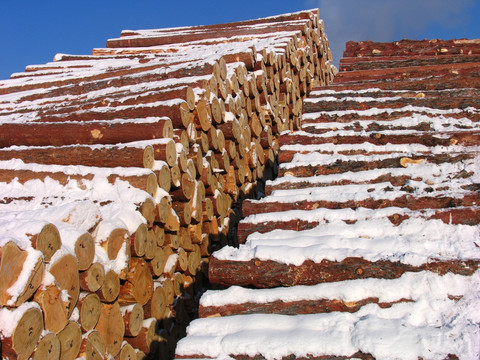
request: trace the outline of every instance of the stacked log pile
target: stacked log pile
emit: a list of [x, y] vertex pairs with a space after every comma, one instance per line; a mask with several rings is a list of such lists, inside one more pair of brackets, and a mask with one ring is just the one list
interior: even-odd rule
[[210, 282], [219, 288], [207, 291], [200, 300], [200, 319], [193, 321], [177, 347], [177, 358], [195, 357], [249, 359], [266, 358], [351, 359], [475, 359], [479, 357], [477, 311], [479, 303], [480, 259], [479, 227], [480, 105], [479, 60], [480, 40], [430, 41], [405, 41], [395, 43], [349, 42], [337, 76], [331, 86], [314, 89], [304, 101], [301, 130], [282, 134], [279, 138], [279, 177], [267, 183], [265, 199], [245, 200], [242, 205], [243, 217], [238, 226], [239, 248], [226, 247], [212, 254], [209, 269]]
[[2, 357], [12, 359], [74, 359], [78, 357], [97, 359], [172, 358], [178, 338], [184, 336], [186, 326], [196, 313], [198, 295], [207, 282], [206, 269], [211, 251], [236, 242], [234, 234], [242, 200], [262, 193], [265, 179], [272, 179], [278, 171], [276, 160], [280, 131], [299, 129], [302, 101], [311, 88], [328, 84], [335, 74], [323, 25], [316, 9], [297, 13], [235, 23], [171, 29], [123, 31], [120, 38], [108, 40], [106, 48], [93, 49], [92, 55], [58, 54], [52, 63], [28, 66], [25, 70], [0, 83], [0, 257], [0, 329]]

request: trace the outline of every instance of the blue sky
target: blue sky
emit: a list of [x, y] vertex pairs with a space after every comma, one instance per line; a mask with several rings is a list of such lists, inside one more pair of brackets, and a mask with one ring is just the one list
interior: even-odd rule
[[141, 0], [137, 1], [111, 0], [54, 1], [22, 0], [0, 0], [0, 30], [3, 40], [0, 47], [0, 79], [7, 79], [11, 73], [22, 71], [29, 64], [42, 64], [52, 60], [56, 53], [90, 54], [93, 47], [104, 47], [107, 39], [117, 37], [122, 29], [142, 29], [219, 23], [256, 18], [319, 7], [321, 18], [325, 20], [326, 32], [331, 44], [335, 62], [339, 60], [347, 40], [395, 41], [405, 38], [417, 39], [432, 38], [480, 38], [480, 1], [476, 0], [291, 0], [264, 1], [254, 0], [194, 1]]

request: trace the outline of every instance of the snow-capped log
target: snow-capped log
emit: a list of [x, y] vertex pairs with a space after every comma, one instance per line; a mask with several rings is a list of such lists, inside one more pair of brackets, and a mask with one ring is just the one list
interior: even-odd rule
[[102, 302], [99, 319], [95, 329], [99, 332], [104, 344], [106, 353], [116, 356], [120, 351], [125, 332], [125, 326], [120, 305], [116, 301], [110, 304]]
[[478, 40], [459, 39], [449, 40], [436, 39], [427, 41], [411, 40], [403, 40], [390, 43], [385, 43], [369, 41], [363, 41], [357, 42], [351, 41], [347, 42], [344, 58], [376, 55], [385, 56], [396, 56], [437, 55], [440, 57], [445, 56], [462, 54], [467, 55], [476, 54], [480, 54], [480, 45]]
[[23, 360], [27, 360], [33, 352], [35, 348], [43, 330], [43, 323], [42, 312], [37, 304], [30, 302], [23, 305], [17, 308], [11, 309], [3, 306], [0, 310], [0, 317], [6, 321], [2, 323], [6, 326], [0, 330], [2, 338], [1, 347], [2, 357]]
[[58, 333], [58, 337], [60, 341], [60, 347], [61, 351], [60, 354], [61, 358], [74, 360], [79, 352], [82, 341], [82, 333], [80, 327], [77, 323], [73, 321], [69, 321], [67, 325], [62, 331]]
[[144, 311], [142, 306], [138, 303], [134, 303], [133, 305], [121, 307], [121, 310], [125, 326], [125, 335], [128, 336], [133, 337], [138, 335], [142, 327], [143, 322], [144, 318]]
[[344, 85], [350, 83], [365, 83], [390, 79], [394, 81], [402, 80], [406, 80], [410, 78], [420, 77], [424, 79], [431, 77], [438, 79], [447, 80], [452, 78], [454, 79], [459, 75], [463, 77], [471, 76], [475, 73], [479, 63], [458, 63], [460, 64], [434, 65], [429, 65], [418, 68], [420, 69], [410, 68], [400, 68], [372, 70], [350, 71], [339, 73], [338, 78]]
[[355, 172], [366, 171], [376, 169], [395, 169], [405, 167], [407, 160], [412, 164], [423, 162], [435, 164], [450, 163], [454, 163], [469, 160], [474, 158], [474, 154], [453, 154], [424, 155], [407, 157], [402, 155], [396, 156], [394, 152], [393, 157], [388, 157], [378, 160], [372, 159], [371, 161], [368, 156], [358, 161], [345, 159], [336, 159], [331, 162], [314, 164], [306, 164], [302, 162], [294, 163], [287, 163], [281, 164], [277, 172], [281, 176], [289, 175], [299, 177], [309, 177], [317, 175], [324, 175], [337, 174], [350, 171]]
[[166, 138], [173, 138], [173, 127], [170, 119], [166, 118], [151, 119], [153, 120], [117, 121], [102, 122], [96, 121], [86, 121], [63, 123], [65, 122], [47, 122], [31, 121], [19, 123], [10, 123], [2, 122], [0, 125], [0, 148], [6, 148], [14, 145], [37, 146], [57, 146], [79, 144], [89, 145], [96, 144], [114, 144], [153, 139]]
[[104, 167], [138, 167], [153, 168], [155, 160], [161, 160], [166, 162], [172, 166], [176, 163], [177, 155], [175, 145], [172, 139], [161, 139], [112, 145], [74, 145], [55, 147], [51, 146], [37, 147], [12, 147], [0, 149], [0, 160], [7, 160], [16, 158], [28, 163], [67, 165], [78, 165]]
[[392, 279], [397, 278], [407, 272], [431, 271], [440, 274], [444, 274], [450, 272], [463, 275], [470, 275], [478, 269], [479, 262], [472, 260], [462, 261], [458, 260], [444, 261], [433, 261], [417, 266], [385, 260], [371, 262], [365, 259], [353, 257], [338, 261], [323, 260], [317, 263], [311, 260], [306, 260], [300, 265], [286, 264], [268, 260], [251, 259], [247, 261], [221, 260], [212, 255], [209, 265], [209, 279], [212, 284], [228, 286], [233, 285], [261, 288], [270, 288], [279, 286], [312, 285], [321, 283], [366, 278], [377, 278]]
[[319, 135], [315, 136], [309, 135], [303, 132], [287, 134], [279, 137], [280, 146], [294, 144], [323, 144], [327, 143], [340, 144], [360, 144], [366, 142], [376, 145], [397, 144], [422, 144], [426, 146], [446, 146], [459, 144], [460, 145], [476, 145], [480, 140], [480, 130], [467, 130], [465, 131], [447, 131], [436, 134], [435, 132], [415, 132], [407, 134], [382, 134], [381, 131], [363, 135], [345, 135], [339, 134], [335, 136], [323, 136]]
[[1, 246], [0, 251], [0, 304], [3, 306], [19, 306], [29, 299], [41, 285], [44, 274], [45, 267], [40, 251], [23, 250], [14, 241], [9, 241]]
[[355, 58], [342, 58], [340, 61], [340, 70], [343, 71], [365, 70], [385, 68], [412, 67], [410, 66], [423, 66], [435, 64], [452, 64], [468, 62], [480, 62], [480, 55], [471, 55], [463, 54], [465, 55], [458, 54], [460, 55], [438, 56], [427, 55], [407, 56], [409, 55], [395, 57], [395, 58], [387, 56], [366, 56], [361, 59]]

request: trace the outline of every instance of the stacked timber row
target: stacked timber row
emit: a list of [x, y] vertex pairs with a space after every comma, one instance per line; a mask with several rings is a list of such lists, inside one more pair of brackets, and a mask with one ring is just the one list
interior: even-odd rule
[[303, 103], [302, 130], [280, 135], [279, 140], [279, 178], [267, 182], [265, 199], [243, 201], [243, 218], [238, 227], [239, 248], [226, 247], [212, 254], [209, 270], [210, 282], [220, 289], [207, 291], [200, 300], [200, 318], [192, 322], [176, 350], [177, 358], [193, 357], [251, 359], [307, 358], [312, 359], [477, 359], [480, 353], [478, 315], [480, 274], [479, 205], [480, 141], [480, 40], [435, 41], [402, 41], [394, 43], [349, 42], [340, 65], [341, 70], [331, 86], [314, 89]]
[[276, 176], [279, 132], [299, 128], [303, 98], [312, 87], [328, 84], [335, 76], [327, 39], [317, 9], [267, 18], [220, 25], [122, 32], [121, 38], [108, 40], [106, 48], [94, 49], [92, 55], [57, 55], [52, 63], [31, 66], [0, 84], [0, 306], [0, 332], [3, 359], [73, 359], [79, 356], [90, 359], [172, 358], [177, 341], [196, 312], [198, 294], [206, 283], [206, 269], [211, 251], [236, 241], [232, 235], [238, 221], [241, 201], [263, 190], [264, 180]]

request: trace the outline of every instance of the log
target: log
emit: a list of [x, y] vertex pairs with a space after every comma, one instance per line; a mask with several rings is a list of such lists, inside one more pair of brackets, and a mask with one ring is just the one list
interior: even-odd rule
[[142, 327], [139, 334], [135, 337], [128, 337], [124, 339], [135, 348], [140, 350], [148, 354], [155, 354], [159, 342], [167, 340], [160, 337], [156, 332], [157, 322], [154, 318], [150, 318], [143, 321]]
[[105, 274], [103, 283], [100, 288], [95, 292], [100, 298], [102, 302], [112, 303], [116, 300], [119, 294], [120, 290], [120, 279], [117, 273], [112, 270], [108, 270]]
[[[19, 306], [29, 299], [40, 286], [44, 275], [44, 264], [40, 252], [25, 251], [19, 248], [13, 241], [8, 241], [0, 250], [0, 306]], [[26, 277], [26, 281], [22, 284], [16, 285], [17, 279]], [[12, 295], [8, 290], [15, 285], [17, 292]]]
[[38, 122], [4, 123], [0, 124], [0, 147], [3, 148], [15, 145], [36, 146], [58, 146], [78, 144], [114, 144], [153, 139], [166, 138], [171, 138], [173, 134], [173, 126], [171, 120], [167, 118], [158, 118], [153, 121], [145, 121], [143, 120], [119, 122], [105, 121], [101, 122], [95, 121], [88, 121], [63, 123], [57, 122]]
[[148, 261], [153, 259], [155, 255], [157, 247], [157, 241], [154, 230], [150, 229], [147, 234], [147, 239], [144, 259]]
[[79, 352], [78, 357], [83, 357], [87, 360], [104, 360], [105, 348], [102, 338], [97, 330], [93, 330], [83, 334], [82, 341]]
[[140, 304], [136, 303], [129, 306], [121, 307], [121, 311], [125, 327], [125, 336], [134, 337], [138, 335], [141, 329], [144, 318], [144, 309]]
[[127, 342], [124, 341], [122, 344], [122, 347], [119, 354], [118, 355], [115, 359], [122, 360], [137, 360], [137, 357], [135, 349]]
[[79, 273], [79, 277], [80, 287], [81, 290], [91, 292], [95, 292], [101, 288], [104, 282], [105, 278], [105, 273], [103, 265], [97, 262], [91, 265], [88, 269]]
[[165, 257], [164, 251], [161, 246], [157, 246], [155, 250], [154, 256], [152, 260], [148, 262], [147, 263], [148, 266], [151, 273], [153, 277], [158, 277], [162, 275], [164, 271], [165, 265], [167, 259]]
[[82, 334], [80, 326], [74, 321], [70, 321], [61, 332], [58, 333], [58, 337], [60, 341], [60, 359], [71, 360], [75, 360], [79, 352], [82, 341]]
[[120, 286], [120, 292], [118, 298], [119, 305], [129, 305], [133, 303], [138, 303], [142, 306], [146, 304], [151, 297], [153, 292], [153, 279], [145, 260], [138, 258], [132, 258], [131, 261], [130, 266], [125, 283]]
[[48, 333], [40, 339], [38, 343], [32, 356], [33, 360], [56, 360], [60, 358], [60, 341], [57, 335], [53, 333]]
[[0, 329], [0, 333], [2, 337], [1, 346], [1, 353], [3, 358], [9, 358], [23, 360], [28, 359], [34, 350], [40, 338], [43, 328], [43, 320], [41, 310], [33, 304], [25, 304], [13, 309], [4, 308], [0, 309], [0, 314], [3, 319], [10, 318], [10, 329]]
[[409, 265], [398, 262], [392, 262], [385, 260], [372, 262], [361, 258], [350, 257], [338, 262], [326, 260], [316, 263], [309, 260], [298, 266], [291, 264], [290, 265], [267, 260], [252, 259], [248, 261], [240, 261], [220, 260], [212, 256], [209, 265], [209, 279], [212, 284], [224, 285], [253, 286], [259, 288], [267, 288], [280, 286], [313, 285], [318, 283], [351, 280], [361, 278], [383, 278], [390, 279], [397, 278], [406, 272], [432, 271], [442, 275], [448, 272], [465, 275], [471, 274], [478, 268], [479, 262], [474, 260], [462, 261], [458, 260], [444, 261], [435, 261], [417, 266]]
[[141, 257], [145, 255], [145, 250], [147, 239], [148, 229], [147, 224], [143, 223], [138, 226], [138, 227], [136, 231], [132, 234], [130, 238], [131, 240], [130, 249], [132, 256], [139, 257]]
[[48, 263], [53, 255], [61, 246], [61, 239], [60, 234], [56, 226], [52, 224], [47, 223], [38, 234], [27, 234], [30, 238], [32, 245], [35, 249], [40, 250], [44, 256], [44, 261]]
[[62, 256], [49, 266], [49, 271], [55, 278], [59, 287], [63, 290], [66, 290], [69, 296], [67, 309], [69, 318], [72, 313], [78, 300], [80, 290], [79, 275], [78, 271], [77, 262], [76, 258], [72, 255], [67, 254]]
[[163, 320], [165, 318], [165, 314], [167, 309], [167, 301], [165, 291], [163, 286], [159, 282], [155, 282], [154, 286], [155, 288], [154, 292], [153, 292], [151, 300], [145, 304], [144, 308], [145, 318], [154, 318], [159, 321]]
[[88, 269], [92, 265], [95, 255], [95, 246], [93, 238], [87, 231], [77, 238], [74, 244], [74, 253], [78, 263], [78, 267], [79, 271], [83, 271]]
[[111, 304], [102, 303], [99, 320], [95, 328], [99, 333], [105, 346], [105, 353], [115, 357], [120, 351], [125, 331], [125, 328], [120, 306], [117, 301]]
[[68, 304], [63, 301], [61, 297], [61, 289], [56, 285], [51, 285], [43, 289], [38, 289], [34, 296], [34, 301], [38, 303], [42, 309], [44, 322], [44, 329], [56, 334], [63, 330], [68, 323], [68, 318], [67, 316], [68, 312], [67, 308]]
[[98, 321], [100, 314], [101, 303], [98, 295], [94, 293], [80, 293], [79, 299], [77, 303], [77, 307], [79, 311], [79, 321], [81, 328], [83, 332], [87, 332], [93, 329], [96, 325]]
[[169, 139], [161, 139], [152, 141], [133, 143], [126, 143], [119, 145], [97, 145], [93, 146], [79, 145], [52, 147], [48, 146], [42, 147], [17, 149], [16, 147], [6, 148], [0, 149], [0, 160], [8, 160], [12, 158], [22, 159], [25, 163], [53, 164], [62, 165], [80, 165], [98, 167], [138, 167], [153, 168], [155, 159], [165, 161], [171, 166], [176, 163], [176, 152], [173, 140]]

